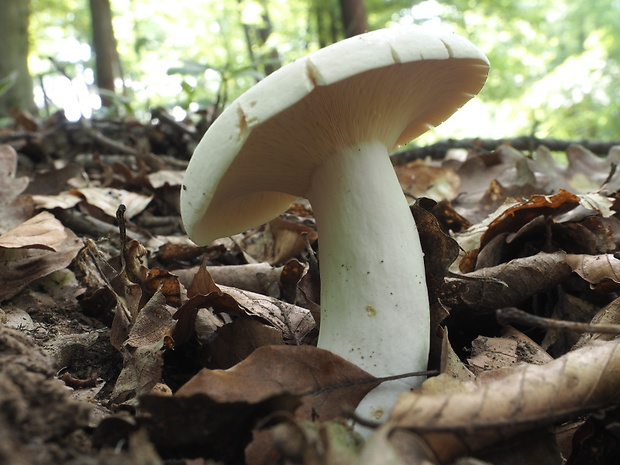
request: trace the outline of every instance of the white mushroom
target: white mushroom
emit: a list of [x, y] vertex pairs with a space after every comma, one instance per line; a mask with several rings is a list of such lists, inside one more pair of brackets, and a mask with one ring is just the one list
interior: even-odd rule
[[[300, 196], [310, 200], [318, 225], [321, 284], [321, 325], [318, 346], [340, 355], [378, 378], [426, 369], [429, 346], [429, 309], [422, 254], [416, 226], [391, 164], [388, 153], [434, 126], [440, 124], [481, 89], [489, 71], [488, 59], [474, 45], [459, 36], [412, 28], [390, 28], [356, 36], [325, 48], [288, 65], [264, 79], [233, 102], [211, 126], [199, 144], [188, 167], [181, 192], [181, 213], [187, 232], [196, 243], [201, 244], [257, 226], [278, 215]], [[360, 417], [374, 421], [386, 418], [399, 394], [421, 383], [420, 378], [386, 382], [368, 393], [356, 411]]]

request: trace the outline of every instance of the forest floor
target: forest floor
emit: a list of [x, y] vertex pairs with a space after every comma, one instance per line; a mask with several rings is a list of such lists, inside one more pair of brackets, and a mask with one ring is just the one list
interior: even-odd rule
[[378, 380], [333, 354], [316, 348], [319, 280], [315, 253], [318, 238], [310, 206], [300, 201], [268, 225], [198, 248], [184, 235], [177, 204], [183, 172], [201, 131], [200, 125], [175, 122], [161, 109], [150, 122], [99, 120], [68, 122], [58, 114], [42, 124], [20, 114], [13, 127], [0, 130], [0, 228], [0, 464], [6, 464], [291, 464], [602, 464], [613, 463], [620, 449], [617, 406], [620, 399], [620, 264], [619, 177], [616, 173], [620, 147], [599, 158], [578, 144], [568, 147], [566, 164], [559, 163], [544, 146], [525, 154], [506, 144], [489, 151], [479, 146], [450, 151], [441, 160], [416, 160], [395, 168], [411, 204], [423, 245], [431, 308], [431, 374], [421, 388], [402, 396], [386, 422], [365, 440], [348, 428], [347, 417]]

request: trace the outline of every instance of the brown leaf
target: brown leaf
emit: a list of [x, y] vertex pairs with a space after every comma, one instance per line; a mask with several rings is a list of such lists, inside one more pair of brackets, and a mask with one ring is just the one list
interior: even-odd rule
[[436, 296], [443, 283], [449, 267], [455, 261], [459, 254], [459, 247], [456, 241], [450, 237], [442, 230], [436, 217], [429, 211], [435, 206], [435, 202], [428, 199], [420, 199], [410, 208], [419, 232], [422, 249], [425, 251], [424, 259], [426, 278], [431, 298]]
[[222, 312], [240, 316], [246, 315], [260, 318], [281, 331], [285, 339], [300, 342], [314, 327], [314, 320], [308, 310], [267, 296], [226, 286], [216, 286], [204, 264], [196, 274], [188, 291], [189, 300], [184, 303], [175, 314], [178, 323], [175, 333], [175, 338], [180, 344], [188, 340], [193, 332], [196, 315], [199, 309], [211, 307], [217, 312]]
[[543, 365], [528, 365], [501, 372], [504, 376], [481, 377], [469, 386], [469, 392], [458, 392], [436, 395], [425, 395], [414, 392], [402, 395], [392, 413], [388, 424], [394, 427], [402, 427], [420, 433], [442, 462], [448, 462], [473, 450], [479, 450], [503, 439], [532, 428], [547, 425], [615, 404], [620, 400], [620, 346], [618, 341], [590, 344]]
[[311, 346], [268, 346], [257, 349], [246, 359], [228, 370], [215, 370], [203, 369], [182, 387], [178, 391], [176, 395], [185, 397], [202, 394], [219, 403], [258, 403], [275, 396], [286, 393], [302, 397], [302, 404], [296, 412], [296, 416], [301, 419], [325, 421], [342, 416], [346, 412], [353, 411], [361, 399], [373, 388], [377, 386], [375, 378], [349, 362], [330, 352]]
[[220, 286], [222, 292], [233, 299], [236, 303], [239, 309], [245, 314], [250, 316], [259, 317], [281, 331], [285, 339], [299, 343], [315, 326], [314, 320], [309, 310], [283, 301], [247, 291], [224, 286]]
[[424, 196], [438, 201], [445, 200], [452, 200], [457, 197], [460, 180], [459, 176], [451, 169], [443, 167], [431, 166], [421, 160], [415, 160], [404, 165], [396, 166], [395, 171], [400, 184], [403, 190], [415, 198]]
[[120, 189], [92, 187], [84, 187], [86, 188], [73, 189], [69, 191], [70, 194], [79, 195], [83, 197], [87, 203], [98, 208], [110, 217], [115, 218], [117, 210], [121, 204], [126, 206], [125, 218], [129, 219], [143, 211], [152, 200], [153, 196], [146, 196]]
[[179, 396], [170, 397], [151, 395], [142, 396], [140, 400], [140, 411], [144, 413], [139, 419], [141, 425], [146, 428], [152, 441], [158, 446], [158, 450], [167, 456], [186, 457], [207, 457], [220, 463], [243, 464], [243, 451], [251, 439], [251, 432], [259, 421], [264, 422], [266, 417], [286, 415], [297, 407], [299, 403], [295, 396], [281, 395], [268, 398], [261, 402], [253, 404], [243, 402], [227, 403], [220, 403], [203, 394], [197, 394], [189, 397]]
[[284, 343], [281, 331], [250, 318], [237, 318], [231, 323], [225, 325], [217, 331], [215, 338], [209, 343], [210, 362], [209, 367], [213, 368], [226, 369], [232, 367], [246, 358], [259, 347], [271, 345], [280, 345]]
[[[269, 262], [273, 264], [280, 264], [286, 262], [296, 256], [306, 248], [306, 240], [311, 243], [315, 242], [318, 236], [316, 231], [308, 226], [288, 221], [279, 217], [269, 222], [269, 228], [274, 238], [274, 244], [273, 257]], [[302, 235], [306, 234], [307, 239]]]
[[[253, 441], [245, 448], [245, 464], [250, 465], [268, 465], [276, 463], [297, 463], [301, 460], [304, 465], [351, 465], [356, 464], [362, 444], [361, 438], [346, 425], [336, 422], [325, 422], [317, 423], [285, 419], [275, 425], [260, 431], [253, 431]], [[381, 465], [388, 465], [384, 461]]]
[[615, 283], [620, 283], [620, 260], [615, 255], [611, 254], [595, 255], [578, 255], [568, 254], [566, 257], [567, 264], [583, 279], [593, 285], [597, 285], [606, 281], [611, 281]]
[[0, 301], [7, 299], [15, 295], [33, 281], [68, 266], [75, 257], [83, 244], [80, 240], [49, 213], [43, 212], [0, 237], [0, 281], [3, 285], [0, 289]]
[[17, 249], [21, 248], [36, 249], [41, 249], [51, 251], [56, 251], [66, 239], [67, 235], [64, 227], [50, 212], [42, 212], [11, 230], [0, 236], [0, 248], [9, 249]]
[[174, 322], [171, 315], [171, 308], [166, 305], [163, 293], [157, 292], [140, 311], [129, 333], [127, 340], [122, 344], [121, 349], [124, 361], [122, 370], [115, 384], [111, 399], [115, 404], [136, 405], [138, 396], [150, 392], [153, 387], [161, 381], [161, 374], [163, 362], [162, 356], [172, 332]]
[[31, 201], [27, 200], [27, 196], [20, 196], [28, 186], [29, 182], [28, 177], [15, 177], [17, 169], [17, 153], [10, 145], [0, 145], [0, 233], [3, 233], [25, 221], [32, 215], [32, 208]]
[[468, 367], [476, 374], [485, 371], [508, 367], [515, 365], [526, 363], [533, 364], [543, 364], [552, 361], [552, 357], [533, 341], [517, 331], [513, 328], [507, 326], [506, 330], [505, 337], [490, 337], [480, 336], [473, 341], [471, 355], [468, 359]]
[[553, 288], [569, 276], [573, 270], [567, 265], [564, 252], [540, 253], [530, 257], [521, 258], [493, 267], [481, 269], [465, 275], [463, 279], [455, 278], [447, 278], [439, 296], [441, 302], [451, 310], [462, 309], [469, 309], [478, 314], [493, 312], [498, 308], [514, 306], [531, 296]]
[[[595, 316], [591, 319], [590, 323], [595, 324], [607, 324], [620, 325], [620, 297], [614, 300], [598, 311]], [[602, 341], [608, 341], [614, 339], [616, 336], [612, 334], [596, 333], [583, 333], [574, 348], [580, 348], [588, 342], [597, 340]]]
[[513, 232], [537, 217], [542, 215], [551, 216], [557, 216], [573, 209], [581, 202], [579, 197], [565, 190], [561, 190], [553, 195], [533, 195], [528, 199], [517, 203], [504, 211], [489, 224], [487, 231], [483, 234], [480, 244], [480, 248], [484, 247], [493, 237], [504, 232]]

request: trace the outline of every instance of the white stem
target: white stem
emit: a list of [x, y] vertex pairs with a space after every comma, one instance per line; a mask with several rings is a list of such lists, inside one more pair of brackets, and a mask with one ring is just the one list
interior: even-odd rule
[[[321, 282], [321, 322], [318, 346], [341, 356], [375, 376], [388, 376], [426, 369], [429, 346], [429, 308], [422, 253], [415, 223], [390, 161], [386, 147], [377, 141], [346, 150], [339, 156], [329, 158], [314, 174], [310, 191], [307, 196], [313, 208], [319, 231], [319, 251]], [[386, 418], [399, 394], [421, 384], [420, 377], [384, 383], [369, 393], [355, 412], [363, 418], [375, 421]]]

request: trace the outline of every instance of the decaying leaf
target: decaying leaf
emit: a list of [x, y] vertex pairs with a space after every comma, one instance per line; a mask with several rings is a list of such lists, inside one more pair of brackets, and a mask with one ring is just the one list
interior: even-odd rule
[[444, 277], [448, 274], [448, 270], [451, 264], [455, 261], [459, 254], [459, 248], [457, 242], [446, 234], [441, 228], [435, 216], [429, 212], [435, 205], [435, 202], [428, 199], [420, 199], [416, 204], [411, 207], [411, 211], [419, 231], [422, 249], [427, 252], [424, 255], [425, 268], [427, 283], [432, 298], [436, 296], [444, 281]]
[[614, 254], [594, 255], [596, 256], [586, 255], [578, 255], [568, 254], [566, 257], [567, 264], [582, 278], [594, 286], [607, 281], [620, 284], [620, 260]]
[[242, 402], [247, 403], [257, 403], [281, 394], [291, 394], [302, 398], [302, 403], [295, 415], [300, 419], [325, 421], [345, 415], [353, 411], [364, 395], [377, 385], [375, 378], [349, 362], [330, 352], [311, 346], [283, 346], [264, 346], [256, 350], [246, 359], [228, 370], [216, 370], [202, 369], [175, 394], [184, 397], [202, 394], [217, 402], [228, 403]]
[[511, 327], [505, 337], [490, 337], [480, 336], [472, 342], [472, 351], [468, 361], [468, 366], [474, 373], [478, 374], [485, 371], [503, 368], [525, 363], [536, 364], [541, 364], [550, 362], [554, 359], [540, 347], [531, 340], [521, 333], [519, 333]]
[[277, 329], [250, 318], [237, 318], [230, 323], [223, 326], [218, 330], [214, 337], [209, 343], [209, 352], [211, 355], [209, 367], [214, 368], [226, 369], [232, 367], [246, 358], [259, 347], [274, 345], [283, 345], [284, 343], [281, 332]]
[[274, 239], [274, 245], [273, 256], [269, 262], [273, 264], [279, 264], [284, 263], [293, 258], [306, 248], [306, 242], [312, 243], [316, 241], [318, 235], [316, 231], [308, 226], [301, 224], [288, 221], [279, 217], [269, 222], [269, 229]]
[[432, 166], [421, 160], [416, 160], [404, 165], [396, 166], [395, 169], [399, 182], [403, 190], [416, 198], [424, 196], [439, 202], [443, 200], [452, 200], [458, 195], [459, 191], [460, 178], [453, 170], [445, 167]]
[[199, 309], [211, 307], [217, 312], [223, 312], [239, 316], [249, 316], [261, 319], [281, 331], [284, 338], [298, 343], [316, 326], [309, 310], [267, 296], [222, 285], [216, 285], [203, 264], [196, 274], [188, 290], [189, 300], [184, 303], [174, 315], [178, 322], [175, 337], [176, 341], [186, 341], [193, 334], [196, 315]]
[[[598, 311], [591, 321], [592, 324], [605, 324], [620, 325], [620, 298], [617, 298]], [[578, 348], [583, 346], [588, 342], [597, 340], [604, 341], [608, 341], [614, 339], [615, 335], [611, 334], [595, 333], [583, 333], [574, 348]]]
[[569, 353], [547, 364], [522, 366], [503, 372], [503, 376], [481, 377], [467, 385], [468, 391], [429, 395], [412, 392], [401, 396], [390, 417], [389, 424], [393, 427], [409, 429], [420, 434], [442, 463], [448, 462], [471, 450], [478, 450], [532, 428], [550, 424], [620, 402], [620, 345], [617, 341], [593, 343]]
[[533, 256], [518, 259], [493, 267], [485, 268], [466, 274], [463, 279], [455, 278], [447, 278], [439, 297], [444, 305], [453, 310], [467, 308], [478, 314], [482, 314], [503, 307], [516, 306], [521, 302], [531, 296], [553, 288], [570, 274], [573, 270], [567, 265], [564, 252], [540, 253]]
[[0, 301], [12, 297], [32, 282], [39, 278], [66, 267], [74, 259], [82, 245], [81, 241], [68, 229], [63, 226], [53, 215], [47, 212], [42, 212], [16, 228], [0, 236], [0, 282], [4, 283], [0, 290]]
[[0, 145], [0, 235], [10, 229], [15, 227], [32, 216], [32, 204], [25, 198], [28, 196], [21, 196], [29, 184], [28, 177], [16, 177], [17, 167], [17, 153], [10, 145]]
[[[141, 410], [146, 414], [141, 420], [160, 449], [168, 452], [213, 457], [228, 463], [243, 463], [243, 450], [252, 440], [252, 430], [261, 427], [269, 429], [266, 421], [280, 423], [277, 419], [289, 417], [294, 414], [297, 420], [291, 422], [293, 429], [284, 432], [300, 433], [299, 453], [311, 453], [315, 450], [310, 443], [303, 444], [313, 433], [297, 428], [298, 420], [304, 419], [311, 422], [324, 421], [343, 415], [344, 411], [352, 408], [376, 383], [373, 377], [341, 358], [326, 351], [310, 346], [272, 346], [257, 349], [251, 356], [229, 370], [202, 370], [188, 382], [172, 397], [146, 396], [141, 399]], [[337, 457], [347, 456], [346, 450], [338, 452], [341, 447], [356, 449], [356, 443], [345, 443], [355, 437], [347, 433], [343, 426], [316, 425], [311, 430], [323, 431], [320, 441]], [[281, 444], [290, 451], [295, 451], [296, 444]], [[261, 446], [255, 443], [253, 447], [269, 449], [269, 444]], [[339, 432], [345, 436], [339, 441], [335, 435]]]
[[535, 195], [526, 200], [520, 202], [505, 210], [490, 223], [486, 231], [481, 238], [480, 246], [481, 248], [494, 237], [502, 232], [513, 231], [540, 215], [557, 216], [573, 209], [580, 203], [581, 199], [577, 196], [565, 190], [560, 190], [557, 194], [549, 195]]
[[124, 362], [122, 370], [116, 382], [112, 396], [112, 403], [137, 406], [138, 396], [149, 393], [157, 383], [161, 383], [161, 374], [163, 362], [163, 352], [168, 346], [167, 339], [171, 338], [174, 321], [172, 317], [172, 309], [166, 305], [165, 298], [162, 293], [156, 292], [146, 305], [139, 312], [126, 340], [121, 347]]
[[350, 465], [357, 464], [362, 443], [361, 437], [352, 431], [350, 427], [338, 422], [330, 422], [318, 423], [303, 421], [296, 421], [291, 418], [284, 418], [283, 421], [259, 431], [254, 431], [252, 441], [245, 449], [245, 465], [268, 465], [285, 461], [301, 462], [305, 465]]
[[126, 208], [125, 217], [129, 219], [141, 212], [148, 206], [154, 196], [146, 196], [120, 189], [91, 187], [83, 187], [85, 188], [73, 189], [68, 193], [83, 197], [87, 203], [100, 209], [107, 215], [114, 218], [119, 207], [122, 203]]

